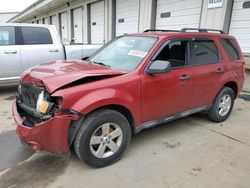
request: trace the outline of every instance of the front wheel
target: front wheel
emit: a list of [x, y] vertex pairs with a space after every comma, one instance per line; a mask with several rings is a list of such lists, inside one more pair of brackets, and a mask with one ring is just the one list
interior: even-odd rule
[[120, 113], [116, 111], [108, 109], [102, 109], [104, 110], [99, 110], [93, 113], [85, 120], [76, 137], [74, 144], [74, 146], [76, 153], [80, 159], [89, 165], [95, 167], [101, 167], [106, 166], [120, 159], [123, 153], [129, 144], [131, 137], [131, 131], [130, 126], [127, 119]]
[[232, 89], [228, 87], [223, 87], [222, 89], [217, 96], [214, 102], [208, 113], [208, 115], [209, 119], [215, 122], [222, 122], [226, 120], [229, 116], [233, 108], [234, 103], [235, 95]]

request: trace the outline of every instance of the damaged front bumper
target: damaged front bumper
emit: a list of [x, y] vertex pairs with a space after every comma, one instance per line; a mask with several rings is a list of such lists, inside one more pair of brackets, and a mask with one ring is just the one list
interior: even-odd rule
[[[25, 116], [21, 116], [19, 110], [20, 112], [19, 105], [15, 100], [13, 103], [13, 114], [17, 127], [16, 131], [18, 136], [20, 137], [21, 142], [22, 142], [30, 147], [35, 150], [53, 152], [51, 153], [65, 154], [69, 153], [69, 149], [78, 130], [83, 121], [83, 117], [76, 114], [73, 114], [70, 110], [66, 113], [61, 113], [55, 114], [51, 118], [31, 126], [27, 123], [27, 119]], [[37, 114], [32, 114], [35, 116]]]

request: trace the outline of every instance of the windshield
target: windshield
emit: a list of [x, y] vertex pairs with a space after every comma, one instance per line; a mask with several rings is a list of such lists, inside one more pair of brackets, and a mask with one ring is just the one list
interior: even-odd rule
[[148, 53], [153, 46], [156, 42], [158, 38], [152, 37], [146, 37], [128, 36], [124, 36], [122, 37], [117, 39], [109, 44], [103, 49], [95, 55], [89, 59], [91, 62], [110, 67], [116, 69], [128, 71], [134, 70], [140, 63]]

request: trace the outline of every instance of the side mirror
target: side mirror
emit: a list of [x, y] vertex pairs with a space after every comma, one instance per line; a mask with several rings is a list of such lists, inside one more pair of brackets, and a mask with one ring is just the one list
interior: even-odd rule
[[146, 73], [149, 74], [158, 74], [170, 72], [171, 68], [170, 62], [168, 61], [161, 60], [157, 60], [155, 61], [154, 61], [150, 64], [149, 65], [146, 70]]

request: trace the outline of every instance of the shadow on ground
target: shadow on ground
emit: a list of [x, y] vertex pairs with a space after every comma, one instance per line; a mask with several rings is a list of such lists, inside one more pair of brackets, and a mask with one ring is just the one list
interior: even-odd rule
[[13, 166], [17, 165], [18, 163], [23, 161], [30, 157], [30, 156], [35, 152], [31, 150], [22, 145], [21, 144], [14, 130], [12, 131], [5, 132], [0, 134], [0, 160], [0, 171], [2, 171]]
[[64, 159], [56, 156], [50, 155], [42, 155], [40, 156], [39, 156], [34, 159], [26, 161], [10, 169], [0, 177], [0, 187], [22, 188], [33, 187], [39, 188], [40, 187], [42, 188], [51, 183], [61, 174], [65, 171], [64, 170], [68, 164], [68, 162]]

